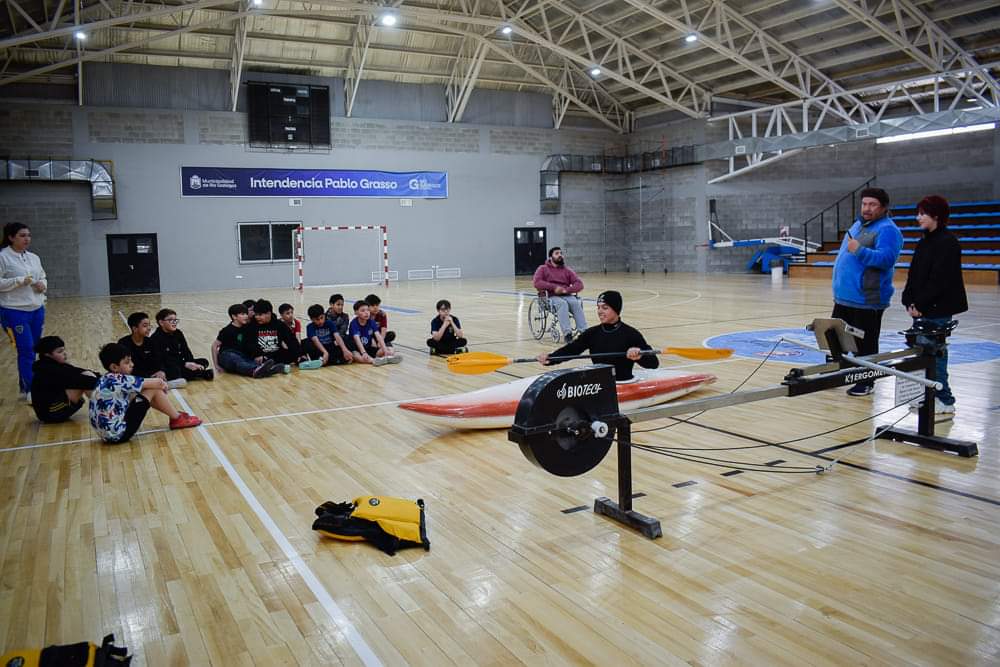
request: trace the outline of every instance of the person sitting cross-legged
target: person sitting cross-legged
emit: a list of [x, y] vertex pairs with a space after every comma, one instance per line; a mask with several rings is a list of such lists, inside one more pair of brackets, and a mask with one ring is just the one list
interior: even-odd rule
[[379, 330], [379, 326], [370, 316], [370, 307], [366, 300], [356, 301], [353, 307], [356, 316], [350, 323], [349, 332], [354, 340], [353, 353], [355, 362], [372, 364], [376, 366], [380, 366], [389, 363], [400, 363], [402, 360], [400, 356], [395, 354], [392, 347], [387, 346]]
[[426, 342], [432, 354], [451, 354], [467, 349], [467, 341], [464, 337], [459, 318], [451, 313], [451, 303], [445, 299], [437, 301], [436, 308], [438, 315], [431, 320], [431, 336]]
[[165, 308], [156, 313], [157, 329], [149, 339], [155, 349], [168, 381], [182, 378], [186, 380], [203, 379], [211, 381], [214, 377], [214, 373], [207, 359], [194, 357], [183, 333], [178, 327], [179, 319], [175, 310]]
[[334, 324], [329, 321], [322, 306], [317, 303], [308, 308], [307, 313], [310, 319], [310, 324], [306, 325], [307, 337], [303, 342], [303, 350], [312, 360], [320, 360], [323, 366], [349, 363], [353, 361], [353, 355], [337, 332]]

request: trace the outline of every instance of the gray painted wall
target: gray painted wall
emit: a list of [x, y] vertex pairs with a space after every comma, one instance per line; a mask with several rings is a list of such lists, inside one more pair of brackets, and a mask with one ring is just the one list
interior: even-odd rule
[[[161, 289], [166, 292], [267, 287], [292, 285], [293, 270], [291, 264], [238, 264], [236, 224], [257, 221], [302, 221], [305, 225], [388, 224], [391, 267], [405, 278], [407, 269], [457, 266], [469, 277], [513, 274], [513, 228], [538, 219], [538, 172], [545, 154], [600, 149], [615, 135], [603, 131], [500, 127], [410, 121], [336, 118], [332, 124], [334, 148], [328, 153], [253, 152], [245, 149], [246, 117], [240, 113], [160, 109], [12, 106], [4, 111], [1, 152], [21, 156], [49, 155], [56, 149], [68, 155], [112, 160], [116, 177], [119, 220], [94, 223], [79, 210], [74, 217], [43, 208], [37, 216], [64, 217], [66, 226], [78, 228], [79, 275], [75, 282], [66, 278], [63, 289], [86, 295], [108, 293], [105, 235], [119, 233], [157, 233]], [[302, 207], [290, 207], [287, 199], [205, 199], [180, 197], [180, 166], [186, 165], [448, 171], [451, 197], [444, 201], [414, 200], [412, 207], [401, 207], [398, 200], [331, 199], [305, 198]], [[369, 232], [310, 233], [306, 242], [306, 273], [309, 284], [351, 283], [370, 279], [370, 272], [381, 269], [376, 234]], [[3, 222], [24, 215], [44, 201], [37, 184], [20, 184], [4, 192]], [[48, 267], [60, 249], [41, 234], [34, 247]], [[52, 120], [51, 132], [31, 131], [40, 118]], [[549, 242], [563, 242], [558, 229]], [[53, 190], [76, 186], [49, 184]]]
[[[7, 104], [0, 111], [0, 155], [110, 159], [114, 162], [120, 215], [117, 221], [91, 223], [85, 189], [70, 185], [5, 184], [1, 191], [0, 222], [22, 218], [37, 227], [35, 248], [44, 257], [68, 257], [78, 275], [60, 275], [55, 292], [89, 294], [107, 293], [106, 233], [157, 233], [163, 292], [291, 285], [291, 264], [238, 264], [236, 229], [237, 222], [300, 221], [307, 225], [388, 224], [391, 265], [404, 279], [407, 270], [456, 265], [470, 278], [513, 274], [512, 228], [530, 223], [548, 228], [549, 245], [563, 245], [574, 267], [582, 271], [742, 271], [751, 250], [708, 250], [708, 199], [716, 199], [721, 225], [736, 238], [771, 236], [785, 223], [798, 233], [800, 223], [874, 175], [897, 203], [909, 203], [932, 191], [954, 200], [1000, 198], [1000, 131], [897, 144], [852, 143], [813, 149], [714, 186], [707, 182], [724, 171], [724, 164], [712, 163], [624, 177], [563, 174], [561, 214], [548, 216], [538, 214], [538, 171], [545, 156], [554, 153], [618, 155], [723, 140], [725, 125], [686, 118], [643, 128], [628, 137], [603, 129], [551, 128], [547, 95], [475, 91], [464, 123], [445, 124], [442, 87], [362, 82], [354, 118], [344, 118], [342, 80], [247, 72], [246, 79], [317, 83], [331, 86], [332, 151], [319, 153], [263, 152], [246, 149], [246, 114], [220, 110], [219, 72], [154, 68], [96, 65], [87, 70], [94, 98], [106, 106]], [[287, 199], [182, 199], [178, 172], [182, 165], [448, 171], [451, 197], [445, 201], [413, 200], [413, 207], [401, 207], [398, 200], [305, 199], [302, 207], [290, 207]], [[375, 233], [309, 233], [306, 244], [306, 273], [309, 284], [359, 282], [380, 268]], [[172, 92], [166, 97], [143, 88], [145, 79]], [[640, 180], [643, 215], [639, 224]], [[142, 108], [153, 102], [168, 108]], [[116, 85], [99, 87], [102, 78]]]

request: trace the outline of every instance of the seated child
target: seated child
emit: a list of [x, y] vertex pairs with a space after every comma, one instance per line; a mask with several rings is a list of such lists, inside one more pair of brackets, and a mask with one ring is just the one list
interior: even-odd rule
[[[161, 359], [155, 347], [149, 340], [151, 327], [149, 316], [143, 312], [134, 312], [128, 316], [127, 323], [131, 331], [130, 335], [120, 338], [117, 343], [124, 346], [128, 350], [133, 362], [134, 374], [139, 377], [150, 378], [154, 377], [166, 380], [166, 376]], [[182, 386], [187, 383], [178, 383], [173, 386]]]
[[132, 375], [133, 367], [128, 348], [120, 344], [110, 343], [101, 348], [99, 355], [102, 364], [108, 372], [99, 379], [92, 393], [89, 408], [91, 426], [99, 431], [101, 437], [105, 442], [115, 444], [126, 442], [138, 431], [150, 407], [168, 416], [170, 429], [195, 427], [202, 423], [200, 419], [184, 412], [178, 412], [171, 404], [166, 394], [167, 382], [160, 378], [143, 378]]
[[340, 294], [332, 294], [329, 300], [329, 307], [326, 312], [326, 318], [335, 328], [340, 335], [343, 341], [349, 350], [353, 350], [353, 340], [348, 331], [350, 322], [350, 318], [344, 311], [344, 297]]
[[253, 299], [247, 299], [242, 302], [242, 305], [247, 309], [250, 322], [253, 322], [254, 314], [254, 308], [257, 300]]
[[431, 337], [426, 340], [432, 354], [452, 354], [467, 347], [467, 341], [464, 337], [458, 317], [451, 315], [451, 305], [448, 300], [442, 299], [437, 302], [436, 309], [439, 315], [431, 320]]
[[155, 315], [158, 327], [149, 340], [153, 345], [163, 367], [167, 380], [182, 378], [186, 380], [200, 379], [211, 380], [215, 377], [208, 360], [203, 358], [194, 358], [183, 333], [178, 327], [179, 321], [175, 310], [164, 308]]
[[249, 326], [249, 340], [245, 342], [247, 346], [246, 350], [251, 352], [254, 358], [261, 356], [271, 359], [276, 363], [283, 366], [282, 371], [289, 374], [291, 370], [290, 364], [309, 358], [302, 355], [299, 341], [286, 324], [277, 320], [274, 316], [272, 303], [263, 299], [256, 302], [254, 310], [254, 323]]
[[35, 351], [38, 357], [33, 366], [33, 378], [31, 388], [32, 405], [39, 420], [44, 423], [57, 423], [69, 420], [83, 405], [83, 395], [88, 396], [97, 384], [99, 373], [76, 367], [67, 363], [68, 357], [63, 340], [56, 336], [44, 336], [35, 344]]
[[349, 363], [353, 361], [353, 356], [334, 326], [327, 318], [322, 306], [314, 303], [307, 311], [311, 321], [307, 328], [307, 339], [303, 341], [303, 351], [315, 360], [321, 360], [323, 366]]
[[294, 307], [288, 303], [284, 303], [279, 306], [278, 311], [281, 321], [288, 325], [297, 339], [301, 338], [302, 334], [302, 329], [301, 322], [294, 316]]
[[386, 345], [377, 325], [370, 317], [369, 304], [364, 300], [354, 302], [353, 309], [356, 316], [350, 323], [349, 332], [354, 341], [353, 355], [356, 362], [373, 364], [379, 366], [389, 363], [400, 363], [402, 358], [393, 354], [394, 350]]
[[388, 321], [386, 312], [380, 308], [381, 300], [376, 294], [369, 294], [365, 299], [370, 308], [370, 316], [378, 325], [382, 336], [386, 344], [390, 344], [394, 341], [396, 336], [395, 332], [387, 330]]
[[283, 367], [275, 364], [273, 360], [261, 357], [257, 359], [247, 352], [249, 337], [247, 325], [249, 319], [247, 308], [241, 304], [233, 304], [227, 309], [232, 322], [219, 331], [216, 339], [213, 343], [212, 352], [215, 367], [221, 372], [230, 372], [256, 378], [266, 377], [284, 371]]

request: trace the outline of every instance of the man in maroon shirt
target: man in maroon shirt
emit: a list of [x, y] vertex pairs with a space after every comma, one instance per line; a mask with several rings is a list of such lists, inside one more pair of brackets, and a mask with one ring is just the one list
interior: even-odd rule
[[556, 309], [561, 331], [566, 343], [572, 341], [572, 330], [569, 318], [570, 310], [576, 323], [577, 330], [581, 332], [587, 328], [586, 320], [581, 300], [577, 294], [583, 289], [583, 283], [574, 271], [565, 265], [563, 253], [560, 247], [554, 247], [548, 252], [549, 259], [536, 270], [533, 279], [534, 286], [537, 290], [547, 292], [549, 299]]

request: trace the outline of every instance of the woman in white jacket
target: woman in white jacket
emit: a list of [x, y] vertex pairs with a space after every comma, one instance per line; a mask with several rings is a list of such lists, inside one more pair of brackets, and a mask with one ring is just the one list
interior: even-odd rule
[[27, 398], [32, 383], [32, 364], [34, 360], [34, 345], [42, 337], [45, 312], [45, 293], [47, 289], [46, 276], [38, 256], [28, 251], [31, 241], [31, 232], [27, 225], [17, 222], [5, 225], [0, 246], [0, 321], [17, 347], [20, 392], [22, 397]]

